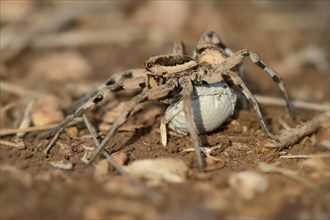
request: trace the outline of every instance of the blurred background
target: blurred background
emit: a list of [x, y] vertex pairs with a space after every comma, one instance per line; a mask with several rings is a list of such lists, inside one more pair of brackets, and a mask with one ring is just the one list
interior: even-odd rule
[[[45, 86], [49, 80], [54, 81], [76, 82], [87, 79], [100, 82], [117, 70], [143, 66], [144, 61], [151, 55], [157, 55], [171, 52], [172, 42], [177, 39], [184, 40], [190, 54], [202, 33], [207, 30], [213, 30], [221, 36], [226, 45], [235, 50], [246, 48], [254, 50], [272, 66], [273, 66], [288, 83], [293, 79], [295, 98], [323, 101], [328, 99], [329, 89], [323, 90], [315, 87], [311, 80], [318, 78], [325, 88], [329, 73], [329, 1], [192, 1], [55, 1], [1, 0], [1, 37], [0, 45], [1, 57], [0, 79], [20, 78], [16, 83], [35, 88], [45, 87], [39, 81], [35, 83], [35, 78], [42, 79]], [[262, 81], [253, 84], [258, 89], [274, 92], [267, 76], [247, 62], [247, 78]]]

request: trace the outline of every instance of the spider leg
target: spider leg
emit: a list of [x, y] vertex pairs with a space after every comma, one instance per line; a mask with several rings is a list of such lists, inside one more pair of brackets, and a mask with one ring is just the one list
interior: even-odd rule
[[[107, 151], [103, 151], [103, 154], [108, 160], [115, 169], [123, 176], [127, 177], [130, 182], [143, 191], [148, 198], [155, 202], [160, 202], [161, 199], [162, 201], [162, 197], [158, 194], [152, 191], [147, 187], [139, 180], [136, 178], [132, 176], [122, 168], [122, 167]], [[99, 146], [99, 142], [97, 139], [97, 135], [95, 129], [91, 123], [89, 121], [86, 115], [83, 115], [83, 120], [93, 139], [94, 143], [97, 147]]]
[[280, 90], [287, 104], [288, 109], [290, 114], [292, 118], [296, 118], [296, 113], [291, 100], [288, 95], [288, 94], [284, 85], [284, 83], [279, 74], [261, 59], [255, 52], [245, 49], [236, 52], [217, 67], [215, 68], [215, 72], [222, 72], [231, 69], [236, 66], [240, 64], [245, 57], [249, 57], [251, 61], [262, 69], [269, 75], [270, 75], [274, 82], [277, 83]]
[[221, 74], [209, 75], [205, 75], [205, 76], [201, 78], [207, 82], [209, 78], [210, 79], [214, 80], [214, 77], [217, 77], [219, 81], [223, 80], [229, 84], [233, 84], [239, 88], [243, 94], [247, 99], [252, 106], [254, 110], [255, 111], [259, 122], [262, 128], [267, 134], [268, 136], [274, 140], [278, 140], [277, 139], [268, 129], [265, 123], [263, 118], [259, 107], [257, 101], [251, 92], [247, 87], [240, 77], [234, 72], [230, 70], [226, 70], [228, 71], [219, 72], [217, 72]]
[[209, 30], [204, 33], [203, 34], [199, 40], [198, 44], [202, 44], [209, 43], [217, 45], [220, 48], [225, 52], [227, 56], [230, 56], [234, 54], [234, 52], [224, 44], [219, 35], [214, 32]]
[[115, 92], [127, 89], [131, 89], [142, 88], [145, 86], [144, 77], [137, 77], [139, 78], [134, 78], [125, 80], [122, 82], [116, 82], [112, 80], [108, 81], [100, 87], [96, 94], [93, 96], [82, 105], [72, 114], [67, 116], [58, 126], [53, 129], [47, 134], [41, 137], [43, 138], [47, 138], [56, 135], [61, 130], [69, 123], [76, 118], [80, 117], [100, 102], [111, 92]]
[[182, 85], [183, 106], [183, 111], [184, 111], [187, 123], [187, 127], [194, 146], [200, 171], [204, 171], [204, 166], [200, 148], [200, 140], [198, 135], [198, 131], [194, 120], [192, 114], [192, 105], [193, 85], [190, 79], [188, 78], [183, 78], [180, 82], [181, 87]]
[[182, 40], [177, 40], [174, 42], [173, 49], [173, 54], [177, 54], [184, 55], [186, 54], [185, 46]]
[[90, 160], [88, 164], [91, 164], [104, 149], [115, 134], [119, 127], [123, 125], [131, 115], [132, 112], [135, 106], [140, 103], [144, 102], [148, 100], [160, 100], [166, 98], [171, 91], [176, 87], [176, 83], [169, 81], [168, 83], [160, 86], [156, 88], [143, 90], [141, 93], [130, 100], [125, 109], [118, 117], [98, 147], [95, 153]]
[[98, 94], [98, 91], [103, 89], [106, 85], [106, 84], [110, 84], [112, 82], [122, 82], [126, 80], [126, 79], [130, 79], [140, 77], [145, 77], [145, 69], [141, 69], [143, 68], [139, 69], [132, 69], [120, 72], [117, 72], [113, 74], [112, 75], [109, 79], [105, 81], [107, 83], [104, 83], [99, 86], [92, 92], [80, 98], [69, 105], [70, 106], [65, 107], [65, 111], [70, 112], [71, 112], [75, 109], [76, 109], [84, 103], [86, 102], [93, 97]]
[[[168, 146], [167, 145], [167, 126], [168, 124], [172, 119], [175, 115], [172, 118], [168, 119], [165, 118], [165, 116], [162, 116], [160, 124], [160, 128], [161, 142], [164, 147]], [[173, 54], [179, 54], [183, 55], [186, 54], [185, 47], [185, 46], [182, 40], [177, 40], [174, 42], [173, 49]]]

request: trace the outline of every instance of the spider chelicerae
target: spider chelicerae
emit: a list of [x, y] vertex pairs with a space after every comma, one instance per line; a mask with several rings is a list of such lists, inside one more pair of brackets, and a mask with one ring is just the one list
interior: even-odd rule
[[[131, 115], [134, 108], [137, 104], [150, 100], [155, 100], [174, 105], [180, 101], [183, 107], [179, 110], [184, 113], [185, 121], [184, 125], [190, 136], [195, 150], [199, 167], [203, 171], [203, 161], [200, 150], [201, 142], [198, 135], [200, 132], [199, 126], [196, 125], [196, 115], [192, 113], [194, 112], [194, 96], [198, 96], [197, 88], [211, 87], [220, 83], [221, 90], [230, 86], [236, 86], [251, 104], [256, 114], [262, 128], [270, 138], [276, 140], [276, 138], [268, 129], [265, 123], [256, 100], [237, 72], [238, 67], [240, 67], [242, 61], [246, 56], [255, 64], [266, 72], [278, 86], [286, 102], [291, 116], [295, 119], [295, 112], [288, 95], [283, 82], [278, 73], [269, 66], [254, 52], [250, 50], [244, 49], [234, 52], [226, 47], [218, 35], [212, 31], [208, 31], [203, 34], [198, 43], [192, 57], [185, 55], [184, 46], [181, 41], [175, 41], [172, 54], [156, 56], [149, 58], [145, 63], [145, 69], [134, 69], [115, 74], [95, 91], [80, 100], [83, 104], [72, 114], [66, 117], [58, 126], [48, 133], [47, 137], [54, 136], [53, 140], [63, 130], [65, 126], [75, 118], [84, 116], [86, 112], [104, 99], [110, 92], [114, 92], [131, 89], [141, 89], [142, 91], [128, 102], [126, 107], [113, 124], [100, 144], [97, 144], [97, 148], [95, 153], [88, 162], [92, 163], [98, 155], [104, 151], [110, 141], [117, 131], [127, 120]], [[162, 144], [166, 145], [166, 130], [163, 129], [175, 116], [162, 122], [161, 127]], [[211, 112], [214, 107], [212, 105], [206, 106], [200, 106], [200, 111], [206, 110]], [[230, 96], [225, 96], [228, 98], [222, 103], [225, 107], [231, 100]], [[228, 116], [232, 113], [230, 109]]]

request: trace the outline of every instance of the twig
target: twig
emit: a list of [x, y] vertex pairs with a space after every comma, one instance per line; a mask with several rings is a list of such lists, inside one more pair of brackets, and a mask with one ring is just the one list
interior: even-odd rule
[[277, 137], [279, 141], [277, 142], [269, 139], [261, 144], [265, 147], [279, 148], [280, 149], [290, 146], [294, 144], [302, 138], [315, 132], [320, 128], [323, 122], [328, 121], [330, 116], [330, 112], [325, 112], [323, 113], [318, 115], [313, 118], [312, 120], [308, 121], [301, 125], [293, 129], [282, 130], [278, 136]]
[[286, 155], [280, 156], [280, 158], [291, 159], [299, 159], [314, 158], [329, 158], [330, 156], [330, 154], [329, 153], [325, 153], [323, 154], [307, 155]]
[[[37, 131], [48, 130], [56, 127], [60, 124], [50, 124], [52, 125], [39, 126], [35, 127], [21, 128], [23, 129], [18, 128], [12, 129], [4, 129], [0, 130], [0, 137], [3, 136], [5, 136], [15, 134], [22, 132], [32, 132]], [[76, 120], [68, 124], [68, 126], [76, 125], [77, 124], [81, 122], [81, 121]]]
[[22, 149], [26, 148], [25, 147], [24, 143], [15, 143], [3, 140], [0, 140], [0, 145], [3, 145], [12, 147]]
[[282, 127], [286, 130], [288, 130], [292, 128], [284, 121], [280, 118], [278, 119], [279, 125], [280, 123]]
[[[321, 111], [330, 111], [330, 103], [326, 103], [322, 104], [308, 102], [296, 100], [294, 100], [293, 103], [294, 107], [303, 109], [307, 109]], [[286, 106], [286, 102], [283, 99], [265, 96], [258, 95], [254, 95], [257, 100], [260, 104], [268, 105], [281, 106]]]
[[65, 127], [61, 127], [55, 134], [52, 139], [44, 150], [44, 153], [47, 154], [54, 144], [58, 138], [60, 134], [63, 130]]

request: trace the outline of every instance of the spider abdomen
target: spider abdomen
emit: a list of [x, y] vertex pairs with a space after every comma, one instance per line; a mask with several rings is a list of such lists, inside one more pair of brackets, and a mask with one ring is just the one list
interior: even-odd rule
[[[233, 113], [235, 108], [236, 100], [236, 96], [230, 89], [227, 84], [223, 83], [216, 83], [211, 85], [196, 86], [192, 99], [193, 117], [197, 128], [199, 133], [205, 133], [210, 132], [216, 129], [228, 119]], [[183, 99], [170, 105], [167, 109], [165, 113], [165, 117], [169, 122], [169, 128], [179, 133], [187, 135], [188, 133], [187, 123], [183, 109]]]

